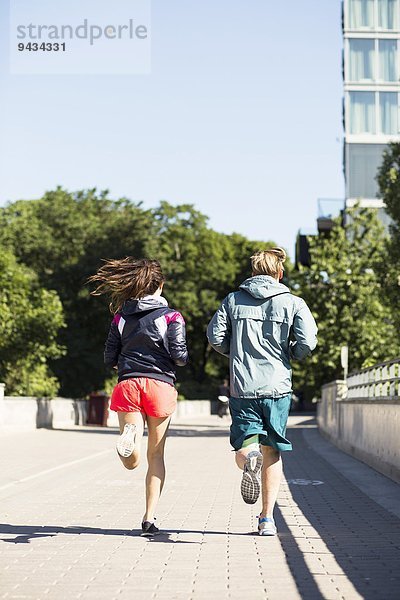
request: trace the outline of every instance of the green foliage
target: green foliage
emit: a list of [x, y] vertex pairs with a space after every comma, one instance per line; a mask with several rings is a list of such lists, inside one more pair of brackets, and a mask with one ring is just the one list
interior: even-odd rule
[[17, 361], [11, 365], [8, 373], [3, 380], [6, 384], [6, 394], [11, 395], [41, 397], [56, 397], [60, 386], [57, 378], [51, 372], [47, 364], [31, 359], [24, 358]]
[[386, 266], [389, 260], [387, 248], [387, 237], [375, 211], [356, 207], [346, 213], [347, 226], [343, 227], [338, 219], [334, 228], [328, 235], [320, 235], [309, 239], [310, 245], [311, 267], [302, 269], [292, 278], [299, 294], [307, 303], [315, 316], [319, 330], [319, 344], [312, 357], [304, 363], [295, 365], [295, 388], [303, 390], [308, 398], [319, 394], [320, 386], [344, 375], [339, 361], [341, 345], [349, 345], [349, 371], [391, 358], [399, 353], [399, 335], [392, 310], [384, 293], [386, 282]]
[[[85, 280], [98, 269], [102, 258], [117, 258], [129, 255], [160, 259], [167, 277], [165, 293], [171, 305], [182, 312], [186, 320], [191, 359], [189, 369], [178, 370], [180, 397], [205, 397], [217, 381], [226, 376], [228, 367], [226, 359], [209, 350], [205, 334], [207, 323], [225, 295], [236, 288], [250, 273], [249, 257], [257, 250], [271, 246], [273, 242], [253, 242], [238, 234], [227, 235], [211, 230], [205, 216], [190, 205], [172, 206], [165, 201], [151, 212], [125, 199], [111, 200], [107, 193], [90, 190], [73, 193], [57, 188], [37, 200], [16, 202], [0, 210], [0, 241], [5, 249], [0, 261], [0, 377], [6, 382], [9, 392], [39, 395], [55, 395], [60, 382], [62, 395], [79, 397], [98, 389], [111, 389], [116, 377], [103, 367], [103, 347], [111, 319], [106, 300], [91, 296]], [[350, 350], [350, 370], [398, 355], [399, 336], [395, 321], [400, 312], [392, 310], [400, 294], [393, 294], [395, 270], [390, 268], [389, 252], [393, 252], [374, 213], [357, 208], [348, 214], [348, 224], [344, 229], [338, 221], [330, 236], [320, 236], [310, 240], [312, 265], [296, 274], [291, 274], [291, 264], [287, 265], [286, 274], [313, 311], [319, 325], [319, 346], [310, 360], [295, 368], [295, 386], [305, 391], [308, 397], [318, 393], [321, 385], [341, 375], [340, 347], [348, 343]], [[395, 159], [388, 160], [380, 175], [394, 223], [392, 244], [396, 243], [399, 220], [398, 146]]]
[[[237, 234], [229, 235], [218, 233], [208, 227], [207, 218], [190, 205], [172, 206], [166, 202], [161, 202], [159, 208], [149, 211], [125, 199], [111, 200], [106, 192], [98, 192], [94, 189], [73, 193], [57, 188], [37, 200], [16, 202], [0, 210], [0, 242], [14, 253], [19, 263], [25, 265], [37, 274], [38, 285], [48, 290], [56, 290], [64, 308], [67, 327], [60, 329], [56, 345], [66, 347], [65, 355], [46, 354], [46, 360], [61, 384], [60, 395], [79, 397], [99, 388], [110, 390], [115, 379], [103, 365], [103, 349], [111, 318], [105, 299], [91, 296], [85, 280], [99, 268], [102, 258], [117, 258], [129, 255], [159, 259], [168, 278], [165, 293], [171, 304], [184, 314], [187, 324], [191, 360], [189, 369], [177, 370], [181, 380], [181, 393], [188, 397], [200, 394], [204, 396], [209, 381], [226, 376], [227, 361], [209, 349], [205, 335], [206, 326], [223, 297], [249, 275], [249, 256], [255, 251], [273, 243], [252, 242]], [[12, 360], [20, 365], [21, 371], [29, 373], [30, 388], [34, 387], [35, 361], [28, 363], [26, 357], [17, 352]], [[47, 391], [55, 382], [47, 377]]]
[[58, 380], [52, 375], [47, 365], [47, 360], [61, 358], [64, 349], [57, 341], [58, 331], [65, 325], [61, 302], [55, 291], [44, 289], [40, 286], [37, 275], [30, 269], [18, 263], [11, 251], [3, 249], [0, 255], [0, 380], [6, 383], [6, 394], [53, 395], [58, 391]]
[[105, 380], [109, 375], [103, 364], [103, 348], [111, 317], [104, 299], [91, 297], [86, 285], [86, 279], [98, 269], [102, 258], [132, 255], [142, 256], [144, 243], [151, 234], [152, 222], [149, 213], [125, 199], [114, 201], [108, 198], [108, 192], [98, 193], [94, 190], [82, 191], [72, 194], [58, 187], [37, 200], [16, 202], [0, 211], [0, 238], [3, 244], [11, 248], [19, 260], [37, 273], [41, 286], [57, 291], [65, 310], [67, 327], [60, 332], [59, 343], [67, 349], [65, 356], [50, 364], [61, 385], [60, 393], [65, 396], [80, 397], [93, 390], [102, 389]]
[[378, 172], [377, 179], [381, 195], [386, 205], [386, 210], [393, 220], [393, 225], [396, 236], [396, 242], [400, 241], [400, 208], [400, 143], [390, 143], [388, 149], [384, 152], [382, 164]]
[[390, 240], [388, 240], [388, 253], [389, 259], [386, 266], [386, 293], [395, 317], [397, 321], [397, 326], [400, 330], [400, 143], [390, 143], [387, 151], [385, 151], [382, 164], [378, 172], [377, 180], [380, 190], [380, 194], [385, 203], [387, 212], [392, 220], [390, 228]]
[[[165, 294], [171, 305], [183, 313], [187, 326], [187, 331], [190, 354], [190, 363], [186, 373], [179, 374], [183, 379], [181, 390], [186, 397], [204, 397], [204, 382], [227, 376], [227, 360], [213, 352], [207, 343], [206, 328], [209, 321], [224, 297], [238, 286], [244, 278], [250, 276], [249, 267], [249, 257], [255, 250], [274, 245], [271, 243], [251, 242], [238, 234], [228, 235], [216, 232], [207, 226], [207, 218], [191, 205], [172, 206], [165, 202], [161, 202], [160, 206], [152, 212], [155, 225], [154, 233], [145, 246], [146, 255], [159, 258], [168, 277], [165, 288]], [[189, 377], [198, 384], [192, 385], [184, 381]]]

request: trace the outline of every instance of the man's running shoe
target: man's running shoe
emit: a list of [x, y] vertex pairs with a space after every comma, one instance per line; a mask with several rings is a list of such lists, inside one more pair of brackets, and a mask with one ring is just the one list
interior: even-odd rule
[[159, 534], [160, 533], [159, 529], [155, 526], [154, 522], [146, 521], [142, 523], [142, 531], [141, 536], [144, 537], [152, 537]]
[[244, 502], [248, 504], [253, 504], [258, 500], [261, 489], [260, 477], [263, 460], [262, 454], [258, 451], [251, 451], [247, 456], [241, 483], [241, 492]]
[[135, 448], [136, 428], [136, 424], [125, 424], [124, 429], [118, 440], [117, 445], [116, 444], [118, 454], [122, 457], [126, 458], [132, 455]]
[[260, 536], [276, 536], [277, 534], [277, 529], [273, 518], [259, 518], [258, 531]]

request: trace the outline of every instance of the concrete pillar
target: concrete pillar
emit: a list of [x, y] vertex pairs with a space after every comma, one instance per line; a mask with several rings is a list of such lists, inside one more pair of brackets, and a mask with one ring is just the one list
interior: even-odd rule
[[4, 424], [4, 412], [5, 407], [4, 402], [4, 397], [5, 385], [4, 383], [0, 383], [0, 426], [1, 428]]

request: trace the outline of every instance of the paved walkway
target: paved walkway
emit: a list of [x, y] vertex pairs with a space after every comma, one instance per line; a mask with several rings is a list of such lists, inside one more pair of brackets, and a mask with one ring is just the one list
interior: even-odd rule
[[276, 516], [279, 538], [264, 538], [254, 535], [258, 507], [249, 507], [242, 502], [239, 491], [240, 473], [234, 466], [227, 438], [228, 422], [211, 417], [205, 421], [173, 424], [167, 448], [168, 480], [159, 508], [159, 523], [165, 533], [152, 541], [138, 536], [143, 507], [144, 464], [135, 472], [124, 471], [115, 454], [116, 431], [84, 428], [70, 431], [41, 430], [24, 434], [5, 434], [0, 437], [0, 521], [0, 598], [39, 600], [164, 600], [231, 599], [249, 600], [343, 599], [398, 600], [400, 596], [399, 548], [400, 540], [400, 501], [399, 486], [340, 452], [320, 437], [311, 417], [291, 417], [289, 436], [296, 450], [285, 457], [286, 483], [282, 486]]

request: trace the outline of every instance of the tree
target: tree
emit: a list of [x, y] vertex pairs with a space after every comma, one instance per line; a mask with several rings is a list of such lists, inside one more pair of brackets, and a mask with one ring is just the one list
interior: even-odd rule
[[311, 264], [310, 268], [303, 268], [292, 278], [298, 292], [305, 300], [315, 316], [319, 330], [318, 345], [311, 358], [304, 363], [295, 365], [295, 387], [303, 390], [309, 399], [319, 394], [321, 385], [343, 376], [340, 364], [340, 349], [344, 344], [349, 346], [349, 370], [362, 368], [397, 355], [399, 346], [399, 336], [392, 310], [385, 295], [385, 278], [388, 256], [386, 243], [387, 237], [375, 211], [356, 207], [347, 212], [347, 223], [344, 227], [338, 218], [330, 234], [309, 237]]
[[209, 382], [226, 375], [227, 364], [224, 358], [210, 352], [205, 334], [208, 321], [226, 294], [235, 289], [249, 274], [249, 258], [255, 250], [267, 247], [273, 243], [252, 242], [237, 234], [227, 235], [213, 231], [208, 225], [207, 217], [190, 205], [173, 206], [163, 201], [156, 209], [148, 211], [126, 199], [111, 200], [107, 191], [86, 190], [73, 193], [57, 188], [36, 200], [15, 202], [0, 210], [0, 242], [15, 254], [18, 262], [30, 268], [36, 273], [40, 286], [57, 292], [65, 311], [66, 327], [59, 331], [58, 343], [66, 348], [66, 354], [49, 363], [60, 382], [62, 395], [80, 397], [95, 389], [109, 388], [111, 375], [103, 366], [103, 348], [111, 319], [106, 299], [91, 296], [86, 281], [98, 268], [103, 258], [120, 258], [126, 256], [156, 258], [160, 260], [168, 279], [165, 291], [170, 303], [183, 313], [186, 319], [191, 359], [189, 370], [178, 371], [183, 383], [182, 391], [189, 396], [198, 396], [201, 390], [209, 395]]
[[155, 224], [154, 236], [145, 244], [146, 255], [159, 258], [168, 276], [165, 293], [171, 304], [182, 312], [186, 321], [190, 356], [190, 362], [185, 379], [190, 378], [201, 385], [188, 386], [187, 381], [182, 383], [182, 391], [190, 395], [209, 394], [209, 380], [226, 376], [228, 366], [224, 358], [211, 351], [206, 336], [207, 324], [225, 296], [236, 288], [246, 277], [250, 276], [250, 257], [256, 250], [273, 245], [272, 242], [251, 242], [239, 234], [228, 235], [217, 232], [208, 227], [208, 218], [190, 205], [173, 206], [166, 202], [161, 202], [159, 207], [152, 211]]
[[382, 164], [378, 172], [377, 179], [381, 196], [385, 203], [387, 212], [393, 220], [392, 231], [400, 256], [400, 143], [390, 143], [388, 149], [384, 152]]
[[56, 395], [59, 387], [58, 383], [48, 366], [48, 360], [62, 357], [63, 349], [57, 341], [58, 331], [65, 325], [61, 302], [55, 291], [43, 289], [39, 284], [37, 275], [30, 269], [18, 263], [14, 255], [10, 251], [4, 250], [0, 254], [0, 380], [5, 382], [7, 393], [46, 396]]
[[397, 320], [398, 329], [400, 326], [400, 143], [390, 143], [387, 151], [384, 152], [382, 164], [378, 172], [377, 179], [380, 190], [380, 194], [385, 203], [387, 212], [392, 220], [390, 227], [390, 238], [388, 241], [388, 261], [386, 267], [386, 288], [389, 301], [392, 306], [393, 313]]
[[73, 193], [57, 188], [37, 200], [15, 202], [0, 211], [0, 240], [13, 251], [19, 261], [36, 271], [41, 286], [57, 291], [65, 310], [67, 327], [60, 331], [59, 343], [67, 349], [65, 355], [52, 362], [51, 366], [61, 385], [60, 393], [67, 396], [80, 397], [95, 389], [101, 389], [109, 374], [103, 364], [103, 348], [111, 318], [105, 299], [91, 297], [86, 282], [87, 278], [97, 270], [103, 258], [131, 255], [142, 256], [144, 242], [151, 234], [152, 222], [149, 212], [125, 199], [111, 200], [106, 191], [98, 193], [95, 189]]

